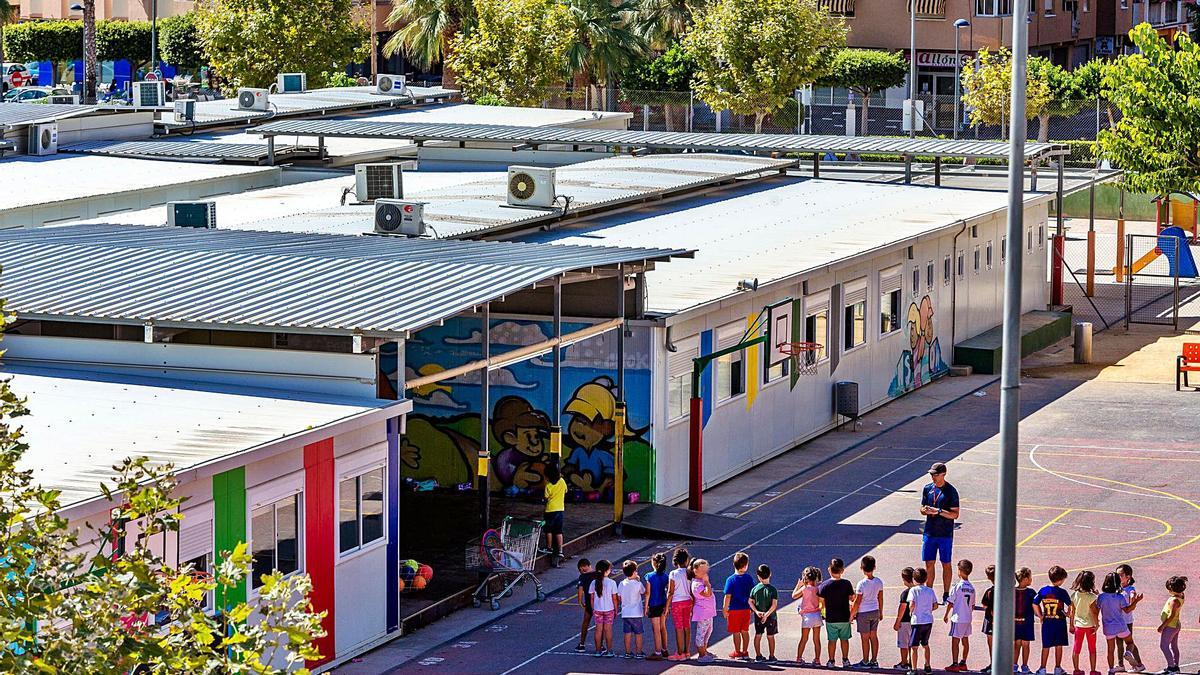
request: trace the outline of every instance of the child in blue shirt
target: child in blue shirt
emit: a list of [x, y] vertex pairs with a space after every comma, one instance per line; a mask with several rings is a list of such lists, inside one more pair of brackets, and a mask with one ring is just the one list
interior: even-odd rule
[[1068, 576], [1066, 570], [1060, 566], [1054, 565], [1047, 571], [1051, 584], [1040, 589], [1034, 600], [1033, 611], [1042, 621], [1041, 634], [1042, 643], [1041, 662], [1037, 675], [1045, 675], [1050, 651], [1053, 647], [1055, 653], [1055, 675], [1062, 675], [1062, 662], [1063, 648], [1068, 645], [1068, 621], [1074, 620], [1074, 610], [1070, 596], [1061, 586]]
[[648, 589], [648, 606], [647, 615], [651, 620], [654, 651], [648, 656], [648, 660], [661, 660], [669, 656], [667, 641], [666, 617], [668, 577], [666, 553], [659, 552], [652, 556], [651, 563], [653, 571], [646, 575], [645, 579]]

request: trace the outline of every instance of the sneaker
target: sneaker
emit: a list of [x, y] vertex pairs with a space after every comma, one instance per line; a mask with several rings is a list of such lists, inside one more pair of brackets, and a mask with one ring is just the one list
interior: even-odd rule
[[778, 661], [777, 657], [774, 655], [769, 655], [767, 661], [769, 663], [777, 663]]
[[697, 659], [698, 662], [708, 663], [709, 662], [714, 662], [716, 659], [715, 655], [710, 653], [699, 656]]
[[660, 661], [664, 659], [661, 653], [657, 652], [651, 652], [648, 656], [639, 654], [638, 658], [644, 658], [651, 661]]
[[624, 652], [622, 656], [622, 658], [628, 659], [632, 659], [633, 657], [633, 653], [628, 652]]
[[1146, 671], [1145, 665], [1139, 662], [1136, 665], [1129, 669], [1129, 672], [1142, 673]]
[[1054, 671], [1054, 675], [1065, 675], [1065, 671], [1060, 667], [1055, 666]]
[[593, 658], [594, 657], [603, 657], [604, 655], [604, 651], [602, 650], [598, 650], [592, 653]]
[[796, 658], [796, 663], [797, 667], [803, 667], [807, 665], [806, 661], [802, 658], [798, 658], [797, 660]]
[[610, 649], [611, 650], [606, 650], [603, 655], [604, 657], [609, 658], [615, 657], [615, 653]]
[[669, 656], [668, 655], [667, 659], [673, 661], [682, 661], [687, 660], [687, 656], [682, 654], [673, 654]]
[[1099, 671], [1092, 671], [1088, 674], [1091, 675], [1101, 675]]
[[1020, 671], [1023, 675], [1032, 675], [1032, 672], [1028, 665], [1022, 665]]
[[926, 665], [923, 672], [927, 675], [931, 675], [933, 671], [932, 672], [932, 668], [928, 665]]
[[754, 659], [755, 662], [760, 662], [764, 663], [768, 660], [763, 655], [759, 654]]
[[1174, 671], [1169, 667], [1166, 667], [1152, 675], [1172, 675]]
[[1119, 665], [1114, 668], [1110, 669], [1110, 672], [1121, 673], [1127, 672], [1124, 666], [1125, 665]]
[[826, 667], [831, 669], [835, 669], [838, 667], [833, 659], [829, 659], [826, 664]]
[[904, 662], [900, 662], [891, 667], [894, 670], [902, 670], [906, 671], [910, 669], [910, 664]]
[[1085, 675], [1084, 671], [1078, 669], [1073, 671], [1072, 675]]
[[880, 667], [878, 662], [879, 661], [875, 660], [870, 662], [869, 667], [874, 669], [878, 669]]
[[859, 669], [866, 669], [871, 667], [870, 662], [862, 660], [860, 662], [853, 664], [852, 668]]
[[906, 675], [918, 675], [918, 674], [917, 670], [913, 669], [911, 669], [906, 672]]
[[992, 669], [990, 664], [980, 669], [980, 671], [979, 672], [984, 675], [990, 675]]
[[1047, 675], [1046, 669], [1044, 667], [1040, 667], [1036, 672], [1035, 670], [1035, 675]]
[[635, 659], [639, 660], [646, 659], [646, 655], [643, 652], [639, 652], [635, 654]]
[[574, 649], [575, 652], [583, 653], [587, 651], [586, 647], [583, 643], [579, 643]]
[[729, 653], [728, 656], [729, 659], [737, 659], [741, 657], [741, 653], [735, 650]]

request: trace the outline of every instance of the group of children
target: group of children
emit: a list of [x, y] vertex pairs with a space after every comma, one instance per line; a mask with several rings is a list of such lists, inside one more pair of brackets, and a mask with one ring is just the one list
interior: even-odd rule
[[[681, 548], [674, 550], [670, 572], [665, 552], [651, 557], [652, 571], [641, 579], [636, 561], [624, 561], [620, 583], [609, 578], [610, 561], [578, 561], [577, 599], [584, 612], [577, 652], [586, 652], [586, 633], [595, 621], [594, 656], [613, 657], [613, 626], [619, 610], [626, 658], [679, 661], [690, 658], [693, 641], [699, 662], [717, 659], [708, 649], [718, 608], [708, 562]], [[1030, 674], [1029, 659], [1036, 623], [1040, 621], [1041, 659], [1037, 675], [1047, 675], [1053, 652], [1053, 675], [1063, 675], [1063, 650], [1071, 644], [1073, 675], [1086, 675], [1080, 666], [1081, 652], [1087, 646], [1088, 675], [1097, 675], [1097, 634], [1107, 642], [1108, 674], [1146, 670], [1132, 635], [1134, 611], [1144, 597], [1135, 588], [1132, 568], [1124, 563], [1105, 575], [1098, 590], [1093, 571], [1079, 571], [1068, 590], [1063, 588], [1069, 574], [1057, 564], [1048, 570], [1049, 584], [1036, 591], [1032, 589], [1033, 573], [1028, 567], [1017, 570], [1015, 582], [1014, 673]], [[840, 650], [842, 668], [879, 668], [879, 626], [884, 618], [884, 582], [875, 575], [876, 559], [865, 555], [860, 564], [862, 578], [855, 584], [844, 578], [844, 561], [834, 557], [827, 566], [828, 579], [817, 567], [805, 567], [791, 594], [802, 624], [795, 662], [799, 665], [820, 666], [823, 640], [826, 645], [826, 667], [837, 668], [836, 652]], [[974, 612], [983, 612], [981, 629], [991, 650], [995, 596], [995, 566], [990, 564], [984, 573], [992, 585], [979, 596], [970, 579], [974, 564], [964, 559], [957, 563], [957, 579], [940, 604], [923, 568], [906, 567], [899, 573], [903, 584], [892, 628], [896, 634], [901, 661], [892, 667], [916, 675], [922, 657], [924, 674], [932, 673], [930, 644], [937, 609], [944, 604], [942, 621], [950, 626], [951, 660], [946, 672], [967, 672]], [[721, 612], [734, 643], [728, 658], [750, 660], [750, 629], [753, 625], [755, 661], [776, 663], [779, 599], [768, 565], [759, 565], [752, 576], [749, 555], [740, 551], [732, 557], [734, 572], [724, 582]], [[1167, 597], [1157, 629], [1166, 664], [1160, 675], [1180, 673], [1178, 642], [1187, 578], [1175, 575], [1166, 582]], [[862, 659], [853, 665], [848, 657], [853, 623], [860, 638]], [[643, 619], [650, 618], [653, 647], [648, 657], [644, 652]], [[669, 647], [667, 620], [675, 633], [675, 651]], [[813, 657], [806, 663], [805, 653], [811, 641]]]

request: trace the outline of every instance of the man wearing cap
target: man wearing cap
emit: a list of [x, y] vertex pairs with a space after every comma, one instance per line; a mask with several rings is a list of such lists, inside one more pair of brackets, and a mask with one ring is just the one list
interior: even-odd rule
[[959, 495], [954, 486], [947, 482], [945, 477], [947, 470], [946, 464], [938, 462], [932, 465], [929, 472], [932, 481], [925, 486], [922, 492], [921, 507], [921, 514], [926, 517], [923, 536], [922, 556], [927, 572], [927, 585], [933, 587], [935, 572], [935, 561], [940, 559], [942, 566], [943, 585], [944, 589], [943, 602], [948, 598], [952, 577], [952, 552], [954, 524], [960, 513]]

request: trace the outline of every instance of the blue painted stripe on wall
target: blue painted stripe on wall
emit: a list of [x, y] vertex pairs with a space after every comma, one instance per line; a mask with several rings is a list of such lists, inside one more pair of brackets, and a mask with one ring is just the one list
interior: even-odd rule
[[[711, 416], [713, 400], [711, 368], [711, 362], [701, 374], [700, 386], [700, 394], [702, 401], [702, 425], [707, 425]], [[713, 353], [713, 330], [707, 330], [700, 333], [700, 355], [704, 356]]]
[[386, 421], [387, 439], [387, 474], [388, 534], [386, 574], [387, 607], [386, 612], [386, 631], [390, 633], [398, 630], [399, 614], [399, 591], [398, 587], [399, 549], [400, 499], [399, 434], [400, 418], [393, 418]]

